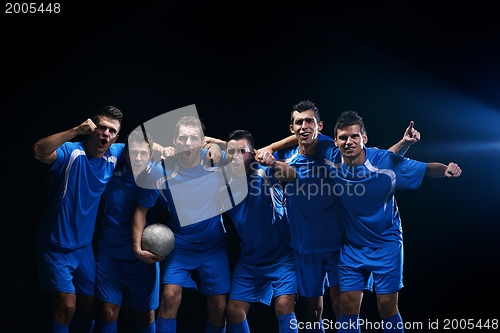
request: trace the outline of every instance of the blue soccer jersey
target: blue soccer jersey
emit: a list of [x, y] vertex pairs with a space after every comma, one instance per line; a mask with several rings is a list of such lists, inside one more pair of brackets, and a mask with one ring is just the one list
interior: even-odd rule
[[111, 178], [116, 164], [123, 151], [124, 144], [112, 144], [101, 159], [86, 154], [84, 147], [84, 142], [66, 142], [57, 149], [57, 158], [51, 169], [51, 181], [48, 198], [47, 208], [42, 218], [38, 231], [40, 237], [48, 239], [52, 243], [64, 248], [75, 249], [91, 243], [93, 237], [100, 198], [107, 183]]
[[[135, 256], [132, 249], [131, 224], [135, 209], [136, 203], [136, 197], [141, 189], [136, 183], [135, 179], [131, 171], [128, 172], [124, 161], [123, 167], [119, 167], [115, 170], [114, 175], [108, 183], [102, 197], [103, 201], [98, 241], [98, 253], [103, 254], [112, 258], [128, 260], [138, 260]], [[145, 174], [140, 176], [147, 176]]]
[[[164, 207], [170, 211], [170, 218], [167, 224], [175, 234], [176, 247], [194, 250], [204, 250], [213, 248], [214, 244], [219, 244], [225, 241], [225, 232], [220, 211], [220, 206], [217, 200], [219, 188], [225, 184], [219, 167], [205, 168], [202, 163], [193, 168], [179, 168], [173, 158], [154, 167], [148, 179], [148, 188], [141, 190], [137, 198], [137, 202], [141, 207], [151, 208], [159, 197]], [[205, 157], [207, 150], [201, 149], [201, 162]]]
[[418, 189], [426, 172], [427, 164], [406, 158], [390, 151], [373, 148], [365, 148], [366, 158], [363, 164], [352, 167], [346, 166], [340, 155], [336, 157], [335, 164], [338, 169], [336, 181], [340, 186], [339, 191], [344, 208], [341, 213], [345, 223], [346, 236], [349, 241], [362, 246], [381, 247], [391, 242], [402, 242], [402, 229], [398, 211], [394, 196], [395, 189]]
[[247, 176], [248, 192], [246, 198], [240, 203], [226, 213], [231, 219], [241, 239], [241, 248], [240, 261], [248, 264], [257, 265], [263, 265], [277, 262], [285, 253], [291, 253], [290, 240], [290, 232], [283, 200], [283, 193], [281, 185], [274, 177], [274, 170], [270, 168], [262, 166], [256, 163], [252, 163], [250, 172]]
[[[344, 232], [340, 216], [340, 201], [335, 192], [335, 169], [332, 163], [326, 158], [319, 154], [309, 156], [299, 154], [299, 146], [290, 150], [277, 151], [277, 159], [284, 161], [295, 169], [297, 176], [296, 180], [286, 184], [284, 191], [287, 204], [287, 209], [291, 235], [291, 245], [298, 253], [303, 254], [339, 250]], [[332, 148], [329, 154], [333, 155], [338, 151]]]

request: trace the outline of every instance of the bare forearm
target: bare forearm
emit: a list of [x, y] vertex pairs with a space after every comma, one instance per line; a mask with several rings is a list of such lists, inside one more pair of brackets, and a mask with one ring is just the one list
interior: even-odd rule
[[52, 135], [39, 140], [34, 144], [33, 149], [34, 157], [38, 160], [44, 163], [51, 163], [55, 161], [56, 157], [55, 151], [59, 147], [66, 142], [70, 140], [79, 134], [79, 133], [76, 127], [66, 131], [58, 133]]
[[445, 173], [447, 169], [447, 165], [441, 163], [435, 162], [430, 162], [432, 163], [427, 163], [427, 167], [425, 175], [434, 178], [440, 178], [445, 176]]
[[290, 135], [290, 136], [275, 142], [271, 144], [260, 149], [258, 151], [265, 150], [272, 152], [291, 147], [296, 146], [298, 143], [297, 139], [295, 135]]
[[387, 150], [389, 150], [397, 154], [404, 155], [408, 149], [409, 149], [412, 144], [413, 143], [408, 142], [403, 139], [401, 139], [401, 140], [392, 146]]

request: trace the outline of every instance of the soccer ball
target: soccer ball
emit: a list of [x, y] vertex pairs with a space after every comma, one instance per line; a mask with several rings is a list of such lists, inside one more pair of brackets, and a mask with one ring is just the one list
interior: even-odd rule
[[170, 228], [163, 224], [159, 223], [155, 223], [150, 225], [144, 229], [142, 236], [141, 246], [143, 250], [146, 250], [162, 257], [166, 257], [172, 250], [174, 246], [175, 242], [175, 238], [173, 233]]

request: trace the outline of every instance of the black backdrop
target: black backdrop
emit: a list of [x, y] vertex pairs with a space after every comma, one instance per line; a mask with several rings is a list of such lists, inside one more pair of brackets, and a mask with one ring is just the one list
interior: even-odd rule
[[[303, 99], [314, 100], [321, 112], [326, 134], [331, 134], [335, 120], [342, 110], [355, 109], [365, 118], [371, 146], [387, 147], [399, 139], [411, 119], [422, 134], [422, 141], [410, 149], [406, 156], [425, 161], [457, 162], [465, 170], [461, 179], [426, 179], [419, 190], [396, 193], [403, 220], [405, 244], [405, 287], [400, 294], [400, 307], [404, 320], [426, 326], [430, 321], [452, 319], [490, 320], [499, 316], [496, 310], [499, 252], [496, 243], [498, 238], [499, 194], [496, 167], [499, 161], [500, 142], [496, 133], [499, 126], [500, 29], [493, 5], [484, 3], [440, 5], [418, 1], [388, 1], [317, 4], [305, 2], [284, 6], [258, 1], [233, 2], [229, 1], [130, 1], [102, 4], [76, 2], [61, 5], [61, 13], [13, 14], [1, 13], [2, 58], [1, 62], [2, 130], [2, 241], [4, 274], [0, 276], [0, 295], [2, 315], [25, 328], [38, 331], [46, 319], [46, 302], [37, 290], [37, 275], [34, 257], [34, 232], [44, 205], [46, 167], [32, 158], [30, 147], [39, 138], [78, 125], [96, 109], [109, 104], [119, 107], [125, 114], [122, 137], [141, 123], [166, 112], [194, 103], [209, 135], [222, 138], [233, 128], [247, 128], [255, 135], [257, 146], [262, 146], [288, 135], [289, 112], [292, 105]], [[179, 332], [193, 332], [204, 326], [205, 306], [203, 296], [187, 294], [179, 315]], [[277, 331], [272, 309], [257, 304], [251, 309], [250, 322], [256, 332]], [[374, 298], [369, 294], [365, 299], [361, 316], [372, 321], [378, 320]], [[228, 231], [233, 259], [237, 257], [238, 240], [228, 223]], [[324, 318], [333, 319], [331, 309], [327, 303]], [[196, 311], [198, 320], [187, 319]]]

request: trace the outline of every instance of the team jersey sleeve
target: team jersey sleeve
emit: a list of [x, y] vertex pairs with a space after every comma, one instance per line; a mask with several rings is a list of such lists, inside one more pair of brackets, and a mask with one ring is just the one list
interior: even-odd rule
[[56, 149], [56, 153], [57, 155], [56, 159], [52, 165], [51, 170], [52, 174], [57, 174], [63, 172], [65, 168], [69, 161], [70, 156], [77, 147], [78, 146], [74, 143], [70, 142], [66, 142]]
[[160, 188], [162, 185], [162, 180], [165, 179], [163, 170], [163, 166], [161, 164], [157, 164], [151, 171], [147, 178], [142, 185], [140, 190], [137, 196], [137, 204], [141, 206], [146, 208], [150, 208], [154, 206], [156, 202], [160, 197]]
[[393, 153], [389, 151], [388, 156], [391, 160], [391, 164], [393, 165], [393, 170], [396, 174], [396, 189], [408, 189], [413, 190], [419, 188], [423, 179], [424, 178], [427, 166], [427, 163], [422, 162], [410, 159], [398, 154]]
[[330, 161], [333, 161], [333, 159], [338, 149], [335, 145], [334, 140], [330, 137], [326, 135], [322, 134], [318, 134], [318, 152], [325, 158]]

